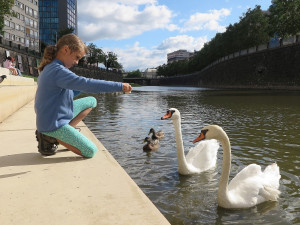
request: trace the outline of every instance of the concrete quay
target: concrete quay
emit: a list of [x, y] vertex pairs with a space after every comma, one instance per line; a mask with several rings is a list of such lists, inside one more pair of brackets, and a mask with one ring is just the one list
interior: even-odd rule
[[[83, 122], [79, 124], [82, 133], [89, 137], [98, 147], [98, 152], [94, 158], [86, 159], [76, 155], [60, 146], [56, 155], [47, 157], [40, 155], [37, 151], [37, 143], [35, 139], [35, 129], [34, 96], [35, 88], [29, 88], [21, 94], [10, 95], [10, 101], [15, 101], [21, 97], [23, 104], [8, 116], [2, 115], [0, 121], [0, 225], [112, 225], [116, 224], [161, 225], [170, 224], [154, 205], [87, 127]], [[1, 96], [0, 103], [0, 111], [8, 110], [9, 104], [4, 100], [6, 96]], [[0, 83], [1, 95], [7, 91], [3, 89], [9, 89], [16, 84]], [[18, 88], [25, 88], [26, 84], [22, 83]], [[26, 86], [35, 86], [30, 83]]]

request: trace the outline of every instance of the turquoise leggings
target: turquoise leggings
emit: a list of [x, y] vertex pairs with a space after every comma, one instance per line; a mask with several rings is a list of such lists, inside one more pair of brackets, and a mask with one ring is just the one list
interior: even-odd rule
[[[68, 124], [54, 131], [50, 132], [43, 132], [43, 134], [53, 137], [71, 145], [75, 147], [80, 150], [82, 155], [85, 157], [91, 158], [92, 157], [96, 154], [97, 150], [97, 146], [91, 141], [76, 129]], [[92, 108], [96, 107], [97, 103], [96, 99], [93, 97], [87, 97], [75, 100], [74, 99], [73, 108], [73, 114], [74, 112], [73, 118], [77, 116], [79, 113], [88, 108]]]

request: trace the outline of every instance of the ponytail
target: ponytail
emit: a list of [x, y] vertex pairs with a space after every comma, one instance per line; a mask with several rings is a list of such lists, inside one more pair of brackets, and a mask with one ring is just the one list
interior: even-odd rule
[[55, 59], [57, 51], [57, 47], [53, 45], [49, 45], [51, 46], [47, 46], [44, 51], [43, 57], [41, 63], [38, 68], [39, 71], [41, 72], [47, 64], [51, 63], [51, 62]]
[[66, 34], [59, 39], [56, 45], [57, 46], [52, 45], [45, 48], [43, 58], [41, 63], [38, 69], [41, 72], [47, 64], [51, 63], [55, 58], [57, 53], [62, 47], [66, 45], [70, 48], [71, 52], [82, 51], [87, 52], [87, 46], [74, 34]]

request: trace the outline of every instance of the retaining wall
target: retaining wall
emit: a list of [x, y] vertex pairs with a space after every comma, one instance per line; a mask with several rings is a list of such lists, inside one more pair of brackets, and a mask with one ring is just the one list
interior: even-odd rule
[[277, 88], [300, 89], [300, 43], [288, 45], [280, 47], [258, 51], [245, 55], [240, 55], [239, 57], [229, 58], [226, 60], [215, 63], [199, 72], [191, 74], [166, 78], [161, 78], [159, 81], [159, 85], [178, 85], [206, 87], [224, 87], [257, 88]]

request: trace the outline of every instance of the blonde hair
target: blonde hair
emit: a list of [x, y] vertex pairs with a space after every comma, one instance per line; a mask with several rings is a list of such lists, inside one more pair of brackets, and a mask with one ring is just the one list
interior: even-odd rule
[[41, 63], [38, 68], [39, 71], [41, 72], [44, 68], [47, 65], [52, 62], [55, 58], [57, 53], [60, 49], [66, 45], [70, 48], [71, 52], [75, 52], [82, 51], [86, 53], [87, 51], [87, 46], [74, 34], [68, 34], [63, 36], [58, 40], [58, 41], [56, 45], [51, 45], [46, 47], [44, 51], [43, 57]]

